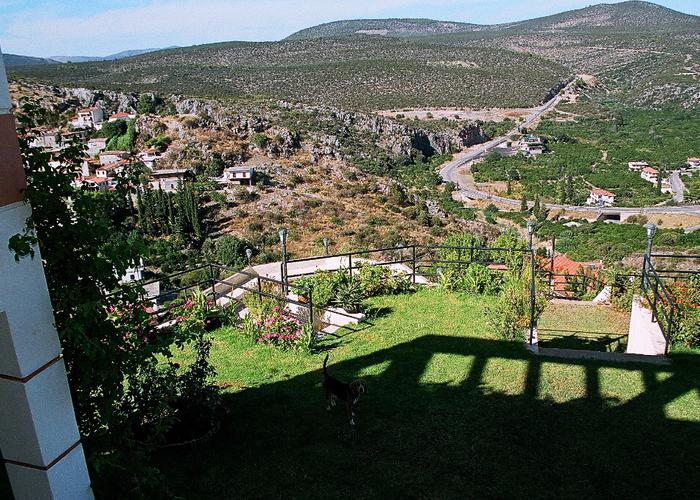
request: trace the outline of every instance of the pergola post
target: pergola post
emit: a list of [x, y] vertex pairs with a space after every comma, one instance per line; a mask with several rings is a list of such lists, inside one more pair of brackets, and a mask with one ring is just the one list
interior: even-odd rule
[[21, 258], [18, 262], [8, 245], [10, 237], [23, 231], [27, 217], [31, 215], [31, 208], [23, 199], [25, 180], [4, 66], [0, 52], [0, 400], [0, 448], [16, 500], [42, 500], [47, 499], [90, 500], [93, 496], [70, 393], [39, 249], [35, 248], [35, 256]]

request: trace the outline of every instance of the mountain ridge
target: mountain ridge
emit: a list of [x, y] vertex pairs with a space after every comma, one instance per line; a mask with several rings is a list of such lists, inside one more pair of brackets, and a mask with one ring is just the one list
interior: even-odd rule
[[542, 31], [568, 31], [613, 30], [617, 32], [633, 32], [641, 28], [650, 31], [660, 31], [670, 29], [700, 29], [700, 16], [680, 12], [654, 3], [636, 0], [631, 1], [610, 4], [602, 3], [532, 19], [495, 24], [478, 24], [460, 21], [445, 21], [415, 18], [361, 19], [340, 20], [321, 24], [303, 29], [291, 34], [283, 40], [291, 40], [340, 37], [358, 35], [376, 35], [405, 37], [459, 33], [486, 32], [498, 32], [511, 30]]

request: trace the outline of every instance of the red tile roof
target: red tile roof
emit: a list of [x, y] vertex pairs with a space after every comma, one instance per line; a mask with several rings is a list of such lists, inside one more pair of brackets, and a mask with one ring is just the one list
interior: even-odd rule
[[591, 190], [591, 194], [598, 196], [608, 196], [613, 197], [616, 195], [615, 194], [606, 190], [599, 188], [592, 188]]
[[131, 116], [129, 113], [124, 112], [120, 112], [118, 113], [112, 114], [110, 117], [110, 119], [115, 118], [127, 118]]
[[642, 170], [644, 173], [653, 174], [657, 174], [658, 172], [657, 170], [651, 167], [646, 167]]
[[[573, 260], [562, 254], [555, 254], [553, 269], [554, 275], [553, 280], [554, 290], [559, 293], [567, 294], [567, 276], [573, 276], [577, 274], [580, 269], [584, 269], [595, 277], [598, 275], [597, 270], [603, 269], [603, 261], [578, 262]], [[551, 265], [551, 261], [546, 263], [545, 267], [548, 271]]]

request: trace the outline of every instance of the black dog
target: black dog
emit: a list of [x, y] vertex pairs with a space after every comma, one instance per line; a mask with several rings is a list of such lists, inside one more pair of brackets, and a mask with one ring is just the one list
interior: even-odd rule
[[330, 411], [332, 407], [336, 405], [336, 400], [341, 400], [345, 402], [349, 421], [351, 426], [355, 426], [353, 408], [361, 396], [367, 392], [366, 384], [362, 379], [353, 380], [350, 384], [344, 383], [333, 377], [328, 374], [326, 366], [329, 358], [329, 354], [327, 354], [324, 360], [323, 366], [324, 380], [324, 393], [327, 404], [327, 410]]

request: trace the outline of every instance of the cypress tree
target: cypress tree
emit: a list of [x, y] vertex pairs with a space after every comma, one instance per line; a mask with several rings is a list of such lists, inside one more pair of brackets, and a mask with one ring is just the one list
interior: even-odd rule
[[527, 199], [524, 193], [522, 196], [520, 210], [523, 214], [524, 213], [528, 211], [528, 209]]
[[536, 195], [532, 212], [535, 218], [539, 218], [541, 214], [541, 209], [539, 195]]
[[567, 186], [566, 187], [566, 201], [570, 203], [573, 203], [575, 195], [574, 189], [573, 178], [569, 175], [566, 179]]

